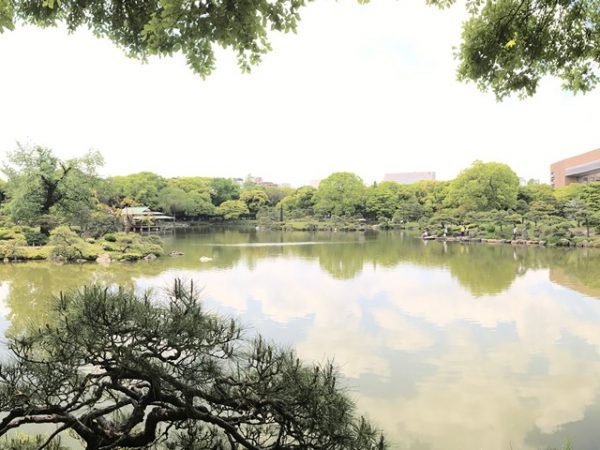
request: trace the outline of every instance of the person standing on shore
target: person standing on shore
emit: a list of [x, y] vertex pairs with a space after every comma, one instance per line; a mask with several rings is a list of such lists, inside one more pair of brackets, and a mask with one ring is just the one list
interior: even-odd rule
[[516, 240], [518, 235], [518, 229], [516, 224], [515, 223], [513, 230], [513, 235], [512, 240]]

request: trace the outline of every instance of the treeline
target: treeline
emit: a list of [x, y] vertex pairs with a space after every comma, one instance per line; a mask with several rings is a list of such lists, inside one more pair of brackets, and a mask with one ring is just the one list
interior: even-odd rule
[[97, 172], [103, 161], [99, 153], [90, 153], [81, 158], [62, 161], [51, 150], [40, 147], [20, 147], [10, 154], [4, 166], [6, 181], [0, 187], [2, 202], [2, 216], [5, 223], [33, 227], [43, 236], [59, 225], [78, 227], [82, 235], [97, 237], [119, 229], [119, 209], [130, 206], [144, 206], [172, 215], [179, 220], [227, 221], [245, 219], [257, 219], [263, 223], [349, 223], [366, 222], [390, 227], [411, 225], [436, 231], [463, 226], [485, 234], [500, 237], [510, 235], [514, 224], [530, 228], [533, 234], [556, 239], [570, 238], [582, 233], [589, 237], [600, 224], [600, 183], [574, 184], [556, 190], [547, 184], [531, 181], [523, 186], [512, 169], [505, 164], [476, 161], [451, 181], [423, 181], [408, 185], [388, 181], [366, 186], [359, 176], [345, 172], [335, 173], [320, 182], [319, 188], [304, 186], [297, 188], [257, 185], [250, 176], [243, 183], [227, 178], [191, 177], [165, 178], [149, 172], [105, 178], [100, 177]]

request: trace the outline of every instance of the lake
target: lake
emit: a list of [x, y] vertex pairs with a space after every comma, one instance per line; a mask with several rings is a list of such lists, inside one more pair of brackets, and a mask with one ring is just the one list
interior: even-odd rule
[[[568, 437], [576, 450], [600, 448], [600, 251], [495, 245], [428, 242], [397, 232], [340, 233], [246, 232], [225, 229], [202, 232], [182, 232], [165, 238], [166, 251], [179, 250], [186, 255], [132, 263], [66, 265], [47, 263], [0, 264], [0, 333], [18, 333], [30, 322], [40, 323], [48, 318], [52, 294], [93, 282], [120, 283], [140, 290], [168, 288], [175, 277], [194, 280], [202, 287], [207, 308], [238, 319], [246, 326], [248, 336], [257, 332], [283, 345], [295, 347], [304, 359], [320, 362], [333, 359], [344, 375], [344, 380], [360, 412], [385, 431], [395, 449], [493, 450], [561, 448]], [[213, 260], [201, 263], [202, 255]]]

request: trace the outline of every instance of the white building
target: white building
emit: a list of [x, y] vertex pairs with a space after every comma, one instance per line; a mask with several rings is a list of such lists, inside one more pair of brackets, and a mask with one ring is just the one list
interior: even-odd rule
[[402, 184], [411, 184], [420, 181], [428, 180], [431, 181], [435, 180], [435, 172], [401, 172], [397, 173], [388, 173], [384, 175], [383, 181], [393, 181]]

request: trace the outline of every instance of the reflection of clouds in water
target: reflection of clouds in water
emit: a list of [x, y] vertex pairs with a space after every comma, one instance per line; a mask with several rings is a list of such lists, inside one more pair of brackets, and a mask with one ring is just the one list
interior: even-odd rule
[[[323, 273], [316, 262], [265, 257], [251, 269], [240, 263], [233, 271], [170, 271], [142, 283], [165, 285], [176, 276], [197, 279], [205, 288], [205, 295], [243, 314], [251, 301], [259, 301], [262, 312], [274, 321], [285, 323], [297, 318], [312, 317], [311, 322], [300, 322], [309, 327], [296, 347], [303, 357], [319, 361], [332, 356], [345, 374], [360, 383], [360, 378], [372, 373], [384, 378], [380, 380], [390, 392], [387, 396], [369, 396], [361, 391], [356, 392], [359, 405], [398, 442], [409, 446], [418, 441], [433, 448], [458, 449], [478, 448], [493, 449], [528, 449], [527, 435], [537, 428], [543, 433], [554, 433], [561, 425], [582, 419], [588, 406], [596, 400], [600, 385], [600, 326], [600, 304], [562, 288], [548, 284], [548, 270], [530, 270], [503, 293], [476, 298], [468, 293], [445, 270], [428, 270], [402, 265], [387, 270], [366, 265], [360, 275], [348, 280], [336, 280]], [[394, 361], [415, 352], [432, 370], [426, 377], [411, 379], [415, 386], [409, 395], [402, 395], [393, 385], [400, 376]], [[564, 346], [565, 335], [594, 349], [592, 359], [582, 359], [577, 350]]]
[[[5, 336], [6, 332], [10, 326], [10, 322], [8, 319], [10, 310], [6, 304], [7, 299], [10, 291], [10, 283], [5, 281], [6, 282], [0, 282], [0, 336]], [[0, 357], [1, 357], [7, 354], [7, 349], [5, 345], [4, 338], [0, 342]]]
[[6, 300], [8, 297], [10, 290], [10, 282], [3, 281], [5, 282], [0, 282], [0, 317], [3, 319], [7, 319], [9, 314], [10, 310], [6, 304]]

